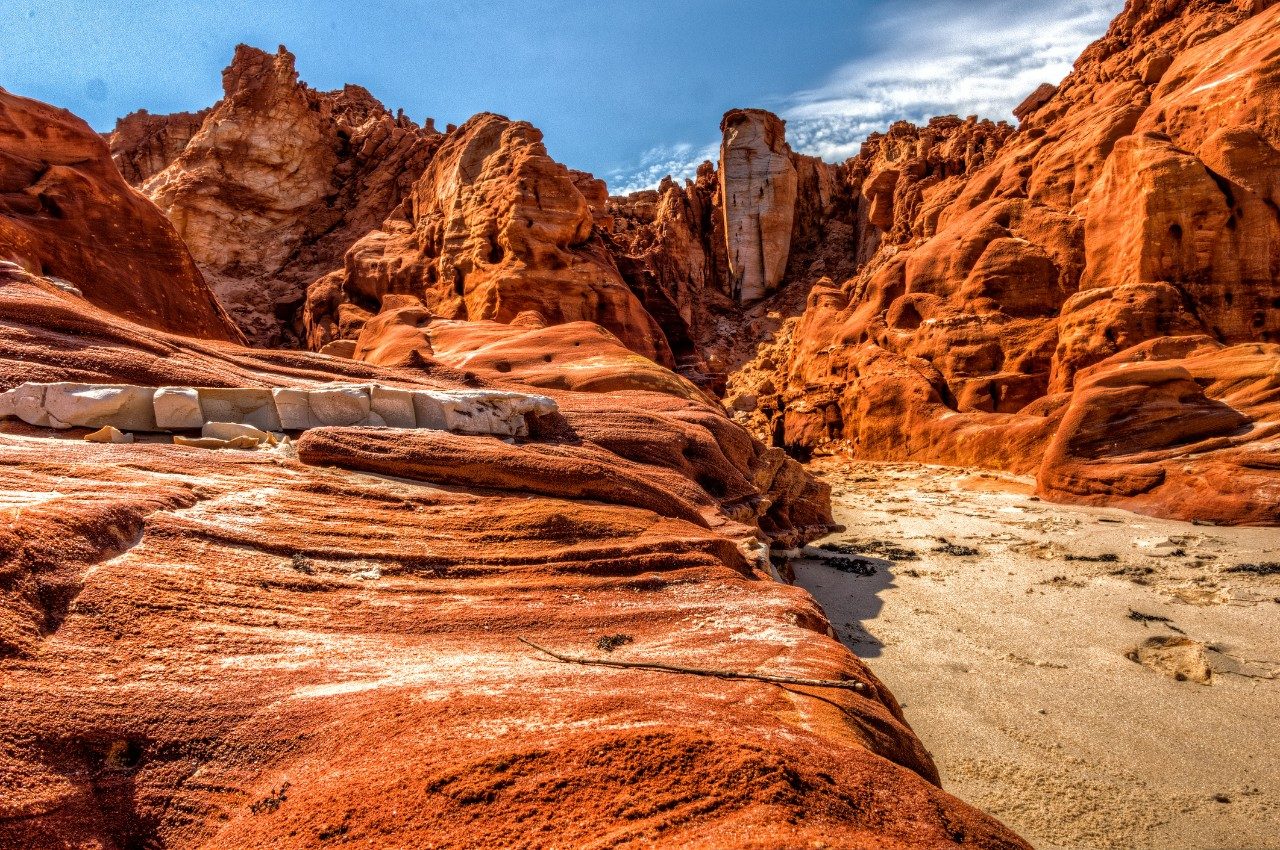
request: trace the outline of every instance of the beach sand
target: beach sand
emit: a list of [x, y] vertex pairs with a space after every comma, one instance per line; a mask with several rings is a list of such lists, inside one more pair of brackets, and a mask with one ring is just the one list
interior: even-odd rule
[[[820, 600], [844, 643], [868, 663], [904, 704], [905, 715], [937, 761], [946, 789], [1007, 823], [1042, 850], [1101, 848], [1183, 850], [1280, 848], [1280, 577], [1265, 566], [1280, 561], [1280, 529], [1214, 527], [1150, 518], [1118, 510], [1057, 505], [1035, 499], [1030, 479], [1004, 474], [909, 464], [869, 464], [817, 460], [812, 468], [833, 486], [835, 518], [848, 529], [817, 542], [791, 563], [798, 582]], [[842, 544], [845, 554], [818, 549], [823, 544]]]

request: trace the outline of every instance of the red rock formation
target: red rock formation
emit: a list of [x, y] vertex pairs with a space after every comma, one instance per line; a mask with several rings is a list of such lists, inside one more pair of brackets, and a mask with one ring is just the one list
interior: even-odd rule
[[652, 361], [634, 353], [602, 327], [588, 321], [546, 326], [537, 314], [523, 314], [510, 325], [491, 321], [473, 322], [435, 318], [423, 308], [411, 306], [384, 310], [365, 324], [350, 356], [358, 360], [382, 366], [416, 366], [433, 360], [463, 370], [481, 371], [491, 378], [510, 380], [536, 387], [586, 392], [651, 391], [715, 403], [694, 385]]
[[[1058, 88], [1042, 88], [1018, 108], [1019, 130], [977, 122], [936, 121], [925, 131], [898, 124], [843, 167], [843, 175], [860, 187], [865, 267], [846, 283], [815, 288], [804, 317], [761, 357], [790, 360], [772, 398], [754, 391], [763, 369], [747, 369], [730, 391], [753, 399], [740, 417], [800, 452], [832, 445], [860, 456], [974, 463], [1040, 473], [1042, 492], [1055, 497], [1118, 500], [1143, 510], [1237, 522], [1276, 522], [1271, 467], [1235, 475], [1242, 461], [1269, 452], [1268, 408], [1227, 393], [1244, 344], [1265, 343], [1248, 356], [1266, 364], [1280, 335], [1280, 198], [1280, 130], [1273, 106], [1280, 101], [1280, 9], [1268, 1], [1139, 3], [1134, 0]], [[1110, 367], [1150, 345], [1162, 351], [1205, 334], [1233, 354], [1199, 358], [1194, 381], [1170, 365], [1147, 375]], [[1190, 442], [1211, 450], [1189, 462], [1199, 473], [1174, 473], [1172, 459], [1193, 454]], [[1222, 497], [1186, 498], [1196, 487], [1232, 478]], [[1219, 443], [1202, 441], [1200, 421], [1213, 421]], [[1116, 474], [1127, 484], [1085, 484]], [[1245, 372], [1261, 376], [1267, 368], [1252, 364]], [[1107, 435], [1107, 447], [1089, 435]]]
[[[74, 846], [329, 846], [334, 840], [460, 847], [553, 840], [570, 845], [659, 841], [685, 846], [787, 847], [823, 841], [850, 847], [1025, 847], [998, 824], [936, 788], [936, 771], [889, 693], [830, 633], [824, 615], [802, 591], [766, 579], [763, 540], [798, 543], [805, 525], [829, 522], [825, 490], [777, 450], [766, 450], [713, 406], [663, 395], [555, 393], [564, 416], [543, 422], [526, 442], [356, 428], [308, 431], [296, 460], [278, 452], [213, 452], [158, 442], [103, 446], [7, 421], [0, 426], [0, 461], [13, 494], [0, 538], [0, 672], [6, 682], [0, 702], [0, 845], [35, 848]], [[467, 377], [438, 363], [400, 370], [311, 353], [256, 350], [168, 335], [115, 318], [39, 278], [12, 270], [0, 279], [0, 321], [22, 332], [0, 335], [0, 389], [33, 379], [271, 387], [356, 379], [397, 386], [460, 387]], [[608, 657], [864, 683], [860, 693], [559, 664], [518, 641], [521, 636], [575, 654], [603, 654], [596, 641], [622, 633], [631, 639]]]
[[132, 113], [117, 121], [114, 131], [106, 136], [115, 162], [124, 179], [138, 188], [149, 179], [166, 168], [177, 158], [200, 129], [211, 109], [207, 109], [192, 113], [186, 112], [158, 115], [153, 115], [144, 109]]
[[365, 236], [348, 252], [344, 270], [316, 281], [309, 292], [306, 314], [309, 344], [316, 349], [335, 338], [353, 337], [363, 322], [382, 310], [389, 296], [413, 296], [433, 314], [450, 319], [510, 322], [523, 313], [535, 313], [547, 324], [591, 320], [608, 330], [632, 350], [663, 365], [674, 365], [662, 332], [622, 280], [615, 263], [595, 231], [592, 211], [578, 184], [583, 183], [600, 201], [598, 187], [575, 176], [547, 155], [540, 132], [528, 124], [488, 113], [473, 117], [448, 138], [414, 188], [402, 217], [391, 217], [381, 229]]
[[852, 273], [856, 267], [853, 195], [839, 168], [791, 151], [784, 138], [784, 122], [763, 110], [732, 110], [724, 118], [721, 168], [704, 162], [694, 180], [681, 187], [668, 177], [654, 190], [609, 199], [611, 232], [606, 237], [625, 278], [663, 329], [682, 375], [707, 388], [723, 394], [728, 373], [740, 369], [751, 353], [777, 330], [779, 316], [799, 313], [809, 287], [825, 274]]
[[182, 241], [155, 206], [133, 190], [120, 178], [104, 141], [81, 120], [62, 110], [0, 90], [0, 260], [14, 263], [32, 273], [59, 279], [79, 290], [87, 301], [144, 325], [196, 337], [229, 340], [240, 337], [207, 288]]
[[[223, 76], [225, 96], [216, 106], [199, 115], [131, 116], [121, 121], [112, 137], [112, 149], [123, 170], [169, 215], [220, 299], [253, 342], [267, 346], [297, 340], [301, 329], [293, 324], [307, 284], [339, 263], [346, 250], [392, 212], [425, 166], [441, 137], [389, 112], [358, 85], [325, 94], [298, 82], [293, 56], [282, 48], [275, 56], [241, 45]], [[180, 145], [195, 119], [203, 117], [199, 129]]]
[[1226, 347], [1204, 336], [1154, 339], [1128, 349], [1080, 373], [1062, 419], [1046, 449], [1039, 477], [1039, 493], [1058, 500], [1092, 504], [1111, 504], [1174, 518], [1208, 520], [1225, 524], [1280, 524], [1280, 423], [1280, 345], [1252, 343]]

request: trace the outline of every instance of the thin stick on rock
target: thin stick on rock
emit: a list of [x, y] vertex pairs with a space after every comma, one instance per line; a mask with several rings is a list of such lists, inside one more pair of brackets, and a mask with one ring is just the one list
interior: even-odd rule
[[516, 636], [521, 642], [561, 662], [583, 665], [645, 670], [728, 679], [752, 680], [778, 684], [848, 690], [860, 692], [867, 690], [863, 682], [849, 681], [819, 680], [757, 674], [723, 670], [684, 667], [651, 662], [632, 662], [595, 659], [565, 655], [539, 645], [523, 637]]

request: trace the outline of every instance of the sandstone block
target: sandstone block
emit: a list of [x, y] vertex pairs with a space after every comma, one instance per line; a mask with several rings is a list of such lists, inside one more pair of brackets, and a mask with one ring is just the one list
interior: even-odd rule
[[153, 394], [153, 406], [157, 427], [164, 429], [191, 429], [200, 428], [205, 421], [201, 410], [198, 390], [188, 387], [161, 387]]
[[335, 425], [339, 426], [367, 424], [371, 408], [370, 392], [368, 387], [333, 387], [312, 389], [307, 392], [308, 400], [312, 417], [318, 425]]
[[251, 425], [264, 431], [281, 431], [281, 425], [271, 390], [251, 388], [199, 388], [199, 401], [204, 421], [241, 423]]
[[317, 389], [299, 388], [274, 388], [272, 392], [282, 430], [300, 430], [327, 425], [344, 426], [369, 424], [370, 404], [369, 389], [365, 387], [330, 387]]
[[157, 431], [151, 402], [152, 388], [123, 385], [91, 385], [75, 383], [55, 383], [51, 384], [25, 384], [11, 391], [12, 401], [4, 405], [25, 422], [36, 426], [57, 428], [86, 427], [98, 428], [112, 424], [131, 431]]
[[418, 424], [415, 413], [414, 395], [412, 391], [383, 387], [375, 385], [370, 390], [371, 404], [370, 424], [397, 428], [417, 428]]

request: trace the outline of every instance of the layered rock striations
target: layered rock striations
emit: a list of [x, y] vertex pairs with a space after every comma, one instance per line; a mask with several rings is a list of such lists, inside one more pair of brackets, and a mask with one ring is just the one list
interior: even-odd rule
[[[935, 770], [888, 691], [840, 644], [808, 594], [768, 578], [767, 544], [799, 544], [830, 522], [827, 491], [778, 449], [767, 449], [706, 401], [652, 392], [581, 393], [549, 389], [557, 404], [533, 414], [528, 436], [508, 440], [431, 430], [327, 426], [307, 430], [295, 451], [218, 451], [143, 434], [131, 445], [86, 443], [80, 433], [0, 420], [0, 464], [9, 487], [0, 540], [0, 781], [0, 845], [9, 846], [329, 847], [336, 840], [415, 846], [610, 842], [781, 847], [820, 841], [854, 847], [1026, 847], [999, 824], [939, 790]], [[42, 277], [12, 268], [0, 275], [0, 322], [21, 332], [0, 335], [0, 391], [37, 382], [143, 387], [154, 411], [160, 386], [194, 387], [198, 402], [254, 387], [279, 407], [299, 390], [312, 400], [333, 382], [415, 391], [501, 389], [505, 386], [428, 360], [403, 369], [314, 353], [258, 350], [167, 334], [116, 317]], [[519, 639], [576, 655], [845, 682], [840, 690], [558, 663]]]

